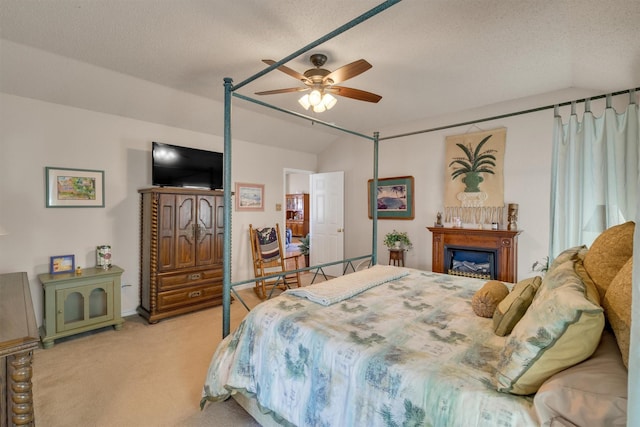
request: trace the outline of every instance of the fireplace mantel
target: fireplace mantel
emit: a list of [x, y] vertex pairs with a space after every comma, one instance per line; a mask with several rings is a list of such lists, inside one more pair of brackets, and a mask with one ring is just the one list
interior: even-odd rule
[[514, 283], [517, 281], [517, 250], [518, 236], [522, 230], [494, 230], [438, 227], [426, 227], [433, 233], [432, 258], [432, 271], [445, 274], [445, 247], [452, 246], [474, 249], [481, 249], [496, 250], [497, 256], [497, 280]]

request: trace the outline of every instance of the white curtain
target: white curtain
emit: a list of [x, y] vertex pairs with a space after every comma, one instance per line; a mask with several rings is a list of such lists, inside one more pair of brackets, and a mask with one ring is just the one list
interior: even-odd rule
[[563, 249], [584, 244], [589, 246], [598, 235], [607, 228], [636, 218], [640, 154], [639, 108], [637, 104], [630, 104], [622, 115], [609, 106], [601, 117], [596, 117], [589, 111], [585, 111], [581, 123], [575, 113], [570, 116], [568, 123], [562, 124], [562, 117], [554, 117], [554, 130], [552, 174], [550, 257], [554, 259]]
[[[640, 168], [640, 114], [633, 91], [630, 95], [631, 103], [624, 114], [617, 114], [609, 105], [601, 117], [594, 117], [588, 110], [580, 123], [576, 114], [572, 114], [567, 124], [563, 124], [560, 117], [555, 116], [552, 172], [550, 258], [556, 257], [563, 249], [583, 244], [590, 246], [597, 235], [608, 227], [630, 220], [640, 224]], [[640, 227], [636, 226], [634, 238], [634, 257], [632, 300], [632, 319], [630, 343], [628, 393], [628, 426], [640, 426], [640, 267]]]

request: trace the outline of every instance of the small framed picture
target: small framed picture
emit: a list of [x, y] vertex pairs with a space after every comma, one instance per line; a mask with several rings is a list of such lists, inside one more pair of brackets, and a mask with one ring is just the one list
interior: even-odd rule
[[236, 211], [264, 211], [264, 184], [258, 184], [236, 183], [235, 186]]
[[75, 255], [60, 255], [50, 257], [50, 274], [73, 273], [75, 270]]
[[96, 170], [76, 169], [45, 167], [46, 181], [46, 208], [63, 207], [104, 207], [104, 171]]

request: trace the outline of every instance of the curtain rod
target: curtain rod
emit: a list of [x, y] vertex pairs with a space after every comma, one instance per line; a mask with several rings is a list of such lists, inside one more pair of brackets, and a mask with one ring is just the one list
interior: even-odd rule
[[629, 89], [612, 93], [599, 95], [578, 100], [565, 102], [551, 105], [504, 114], [490, 117], [453, 124], [422, 130], [416, 131], [379, 138], [380, 141], [415, 135], [425, 133], [442, 130], [484, 122], [494, 120], [506, 118], [514, 116], [537, 112], [562, 106], [566, 106], [581, 102], [586, 102], [590, 100], [605, 98], [608, 96], [616, 96], [625, 94], [634, 91], [640, 91], [640, 87]]

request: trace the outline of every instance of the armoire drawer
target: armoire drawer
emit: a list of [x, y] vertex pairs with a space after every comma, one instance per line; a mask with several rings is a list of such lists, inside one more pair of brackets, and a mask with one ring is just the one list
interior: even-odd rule
[[173, 310], [179, 307], [197, 304], [222, 297], [223, 287], [219, 281], [214, 283], [202, 284], [169, 291], [159, 292], [157, 298], [157, 307], [158, 311]]
[[205, 282], [217, 281], [221, 283], [222, 279], [223, 273], [221, 268], [203, 270], [157, 275], [157, 284], [159, 292], [171, 290], [186, 286], [201, 284]]

